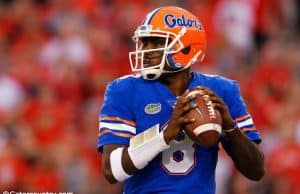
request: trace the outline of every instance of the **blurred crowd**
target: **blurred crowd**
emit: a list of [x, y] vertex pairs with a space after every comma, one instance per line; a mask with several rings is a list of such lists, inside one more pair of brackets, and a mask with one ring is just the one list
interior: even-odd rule
[[260, 146], [265, 154], [267, 174], [261, 182], [253, 182], [248, 180], [235, 170], [231, 161], [221, 148], [217, 172], [217, 194], [300, 194], [300, 108], [298, 99], [300, 92], [300, 1], [294, 0], [137, 0], [0, 0], [0, 7], [0, 191], [9, 190], [17, 191], [44, 192], [59, 191], [89, 194], [121, 194], [121, 184], [109, 185], [104, 179], [101, 173], [101, 158], [97, 150], [98, 114], [103, 98], [103, 93], [107, 82], [130, 72], [128, 52], [134, 48], [131, 38], [135, 29], [142, 21], [146, 13], [157, 7], [167, 5], [176, 5], [188, 9], [200, 18], [206, 28], [208, 45], [206, 58], [203, 64], [193, 66], [194, 70], [206, 73], [217, 74], [238, 80], [249, 111], [262, 135], [263, 140]]

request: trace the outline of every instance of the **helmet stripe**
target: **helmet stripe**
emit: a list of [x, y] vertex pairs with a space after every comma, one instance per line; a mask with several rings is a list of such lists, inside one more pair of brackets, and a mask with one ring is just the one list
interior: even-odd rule
[[143, 25], [149, 25], [151, 21], [154, 16], [161, 8], [162, 7], [158, 8], [157, 8], [148, 14], [143, 22]]

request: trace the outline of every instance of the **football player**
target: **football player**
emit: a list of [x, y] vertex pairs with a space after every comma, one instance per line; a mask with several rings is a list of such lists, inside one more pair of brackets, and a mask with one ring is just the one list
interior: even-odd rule
[[241, 96], [237, 82], [220, 76], [211, 76], [195, 72], [191, 72], [190, 68], [193, 64], [201, 62], [204, 58], [206, 45], [204, 28], [198, 19], [188, 11], [178, 7], [169, 6], [157, 8], [148, 14], [141, 25], [137, 28], [133, 37], [136, 44], [136, 51], [128, 53], [132, 70], [135, 74], [122, 77], [111, 82], [107, 85], [103, 104], [99, 116], [99, 126], [98, 149], [102, 152], [103, 172], [109, 183], [124, 182], [124, 194], [167, 193], [215, 194], [215, 171], [218, 155], [218, 145], [208, 148], [195, 144], [183, 130], [185, 125], [196, 120], [185, 118], [185, 113], [196, 107], [188, 102], [196, 97], [193, 95], [187, 95], [191, 89], [196, 87], [206, 94], [210, 95], [215, 108], [219, 110], [222, 116], [222, 134], [220, 141], [239, 171], [248, 178], [254, 180], [260, 180], [264, 174], [264, 157], [257, 145], [261, 140], [260, 135], [257, 130]]

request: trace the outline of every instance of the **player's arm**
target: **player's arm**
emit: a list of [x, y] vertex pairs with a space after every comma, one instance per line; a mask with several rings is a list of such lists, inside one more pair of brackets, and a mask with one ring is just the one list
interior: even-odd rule
[[237, 128], [232, 127], [225, 130], [226, 134], [224, 138], [221, 142], [225, 150], [232, 159], [234, 161], [235, 165], [240, 172], [245, 176], [250, 179], [255, 180], [259, 180], [263, 177], [265, 173], [264, 168], [264, 157], [263, 153], [259, 149], [258, 145], [248, 138], [241, 130]]
[[164, 133], [159, 131], [159, 124], [156, 124], [143, 132], [131, 138], [129, 146], [116, 145], [108, 144], [103, 147], [103, 154], [102, 158], [103, 162], [103, 171], [106, 178], [110, 183], [114, 183], [121, 182], [127, 179], [133, 175], [137, 171], [144, 168], [151, 160], [161, 152], [169, 147], [164, 138]]
[[185, 124], [192, 122], [194, 122], [194, 119], [187, 119], [184, 117], [185, 113], [195, 107], [195, 105], [190, 105], [188, 102], [196, 97], [194, 94], [186, 98], [188, 91], [180, 97], [177, 102], [174, 108], [173, 113], [169, 121], [168, 126], [165, 130], [160, 132], [159, 126], [158, 124], [153, 126], [141, 133], [131, 138], [129, 146], [114, 144], [108, 144], [103, 146], [102, 159], [104, 176], [110, 183], [114, 183], [121, 182], [125, 180], [131, 176], [136, 172], [141, 169], [142, 169], [160, 153], [165, 150], [169, 148], [169, 142], [176, 137]]
[[263, 177], [265, 172], [264, 169], [264, 156], [262, 152], [256, 144], [243, 133], [239, 129], [232, 118], [227, 106], [224, 101], [213, 92], [209, 89], [204, 87], [199, 87], [199, 89], [203, 89], [206, 93], [210, 95], [214, 105], [214, 107], [218, 109], [222, 115], [222, 121], [223, 119], [222, 127], [226, 134], [224, 139], [221, 141], [223, 146], [225, 150], [232, 159], [235, 165], [240, 172], [245, 176], [250, 179], [255, 180], [259, 180]]

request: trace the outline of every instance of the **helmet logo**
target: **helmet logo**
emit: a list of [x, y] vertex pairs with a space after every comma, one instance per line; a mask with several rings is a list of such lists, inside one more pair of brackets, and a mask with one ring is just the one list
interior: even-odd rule
[[177, 26], [194, 27], [200, 30], [202, 29], [202, 28], [201, 24], [194, 19], [186, 18], [183, 14], [182, 16], [177, 18], [174, 15], [170, 14], [166, 14], [164, 18], [165, 24], [170, 28]]

